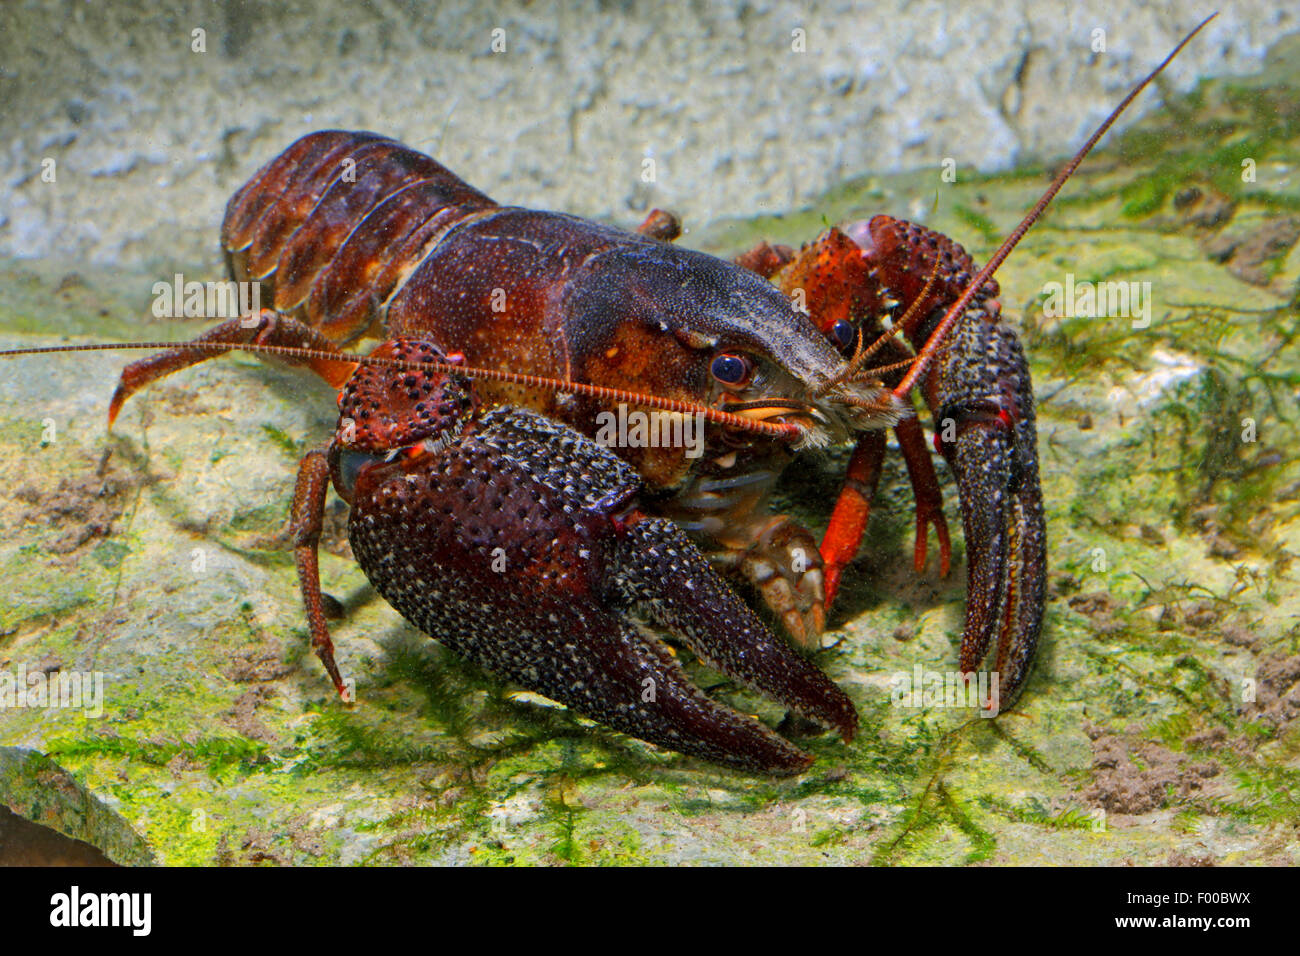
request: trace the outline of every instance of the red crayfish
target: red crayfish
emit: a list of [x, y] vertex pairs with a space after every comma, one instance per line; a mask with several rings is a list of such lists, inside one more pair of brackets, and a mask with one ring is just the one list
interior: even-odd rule
[[[163, 375], [237, 347], [308, 366], [339, 390], [339, 427], [329, 444], [302, 459], [291, 514], [297, 564], [314, 648], [341, 694], [345, 692], [325, 621], [316, 553], [329, 486], [350, 504], [349, 538], [357, 560], [378, 592], [414, 625], [487, 669], [621, 731], [674, 750], [749, 771], [787, 775], [805, 769], [813, 758], [767, 726], [718, 703], [698, 689], [645, 624], [674, 633], [708, 666], [851, 739], [858, 721], [854, 705], [811, 661], [773, 633], [725, 582], [722, 571], [748, 578], [797, 644], [816, 647], [842, 571], [858, 547], [885, 451], [883, 428], [894, 427], [917, 495], [916, 566], [923, 568], [929, 526], [935, 526], [945, 573], [951, 555], [936, 475], [909, 397], [918, 386], [936, 424], [936, 443], [957, 481], [967, 545], [969, 595], [959, 668], [973, 673], [992, 649], [1003, 707], [1024, 687], [1043, 620], [1046, 550], [1030, 374], [1016, 335], [1001, 318], [993, 272], [1115, 117], [1194, 35], [1195, 31], [1116, 109], [983, 270], [958, 245], [926, 228], [883, 216], [829, 231], [800, 252], [764, 245], [729, 262], [671, 244], [678, 231], [673, 217], [655, 212], [635, 234], [562, 214], [499, 205], [430, 158], [376, 134], [327, 131], [304, 136], [255, 174], [228, 204], [221, 235], [233, 279], [258, 282], [271, 306], [125, 368], [110, 408], [110, 423], [131, 393]], [[823, 542], [767, 504], [772, 485], [797, 450], [856, 439], [846, 484]], [[700, 443], [598, 440], [616, 406], [703, 428]], [[343, 351], [366, 337], [383, 340], [367, 357]]]

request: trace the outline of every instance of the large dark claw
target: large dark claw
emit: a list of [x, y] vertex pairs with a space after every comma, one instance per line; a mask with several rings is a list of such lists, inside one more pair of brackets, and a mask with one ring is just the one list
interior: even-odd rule
[[787, 642], [776, 637], [727, 585], [688, 538], [668, 519], [639, 517], [627, 529], [617, 575], [624, 593], [662, 626], [678, 634], [707, 665], [757, 691], [782, 702], [797, 713], [838, 730], [845, 741], [853, 739], [858, 717], [850, 700], [819, 669], [791, 649]]
[[709, 666], [852, 738], [858, 720], [850, 699], [816, 668], [774, 636], [726, 585], [686, 536], [668, 520], [646, 517], [633, 505], [640, 481], [622, 460], [572, 430], [529, 412], [501, 408], [470, 424], [445, 447], [415, 446], [388, 461], [377, 455], [355, 469], [349, 534], [357, 559], [376, 588], [410, 622], [486, 668], [621, 731], [677, 751], [748, 771], [787, 775], [806, 769], [812, 758], [766, 726], [709, 698], [690, 681], [666, 646], [636, 626], [638, 616], [678, 634]]
[[998, 697], [1001, 708], [1010, 705], [1024, 685], [1037, 645], [1044, 610], [1046, 558], [1045, 524], [1038, 472], [1034, 410], [1028, 368], [1015, 333], [985, 308], [971, 308], [958, 323], [938, 368], [935, 423], [938, 443], [956, 477], [962, 509], [968, 564], [967, 605], [960, 664], [964, 674], [977, 670], [993, 645], [997, 648], [992, 670], [998, 675]]

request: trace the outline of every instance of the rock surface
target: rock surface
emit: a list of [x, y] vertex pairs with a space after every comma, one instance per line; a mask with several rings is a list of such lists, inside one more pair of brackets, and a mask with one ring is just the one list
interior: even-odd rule
[[[226, 199], [254, 170], [300, 135], [319, 128], [375, 129], [431, 153], [502, 202], [625, 221], [655, 205], [676, 210], [690, 227], [724, 216], [747, 216], [806, 207], [825, 190], [863, 172], [938, 168], [950, 158], [962, 173], [1066, 155], [1206, 11], [1126, 0], [1074, 4], [887, 0], [806, 5], [769, 0], [624, 4], [616, 14], [604, 3], [516, 5], [463, 0], [433, 4], [325, 2], [212, 2], [90, 4], [60, 0], [0, 6], [0, 254], [22, 257], [64, 256], [108, 264], [216, 266], [213, 230]], [[1295, 11], [1270, 0], [1236, 0], [1168, 70], [1163, 87], [1185, 92], [1199, 76], [1255, 72], [1275, 39], [1300, 29]], [[1128, 123], [1159, 104], [1151, 95], [1122, 122]], [[46, 161], [53, 161], [56, 183], [43, 180]]]

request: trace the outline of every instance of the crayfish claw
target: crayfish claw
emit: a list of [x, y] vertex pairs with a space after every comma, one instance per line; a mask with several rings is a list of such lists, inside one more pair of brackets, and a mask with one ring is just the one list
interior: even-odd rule
[[836, 730], [846, 742], [853, 738], [858, 717], [850, 699], [818, 668], [770, 631], [732, 590], [685, 535], [669, 519], [642, 517], [627, 526], [625, 547], [620, 551], [619, 578], [625, 595], [659, 625], [677, 634], [707, 666], [783, 704], [794, 712]]
[[710, 667], [851, 738], [858, 721], [852, 703], [819, 669], [771, 633], [725, 582], [681, 529], [667, 519], [647, 516], [635, 507], [641, 482], [625, 461], [568, 427], [530, 412], [504, 407], [471, 422], [442, 445], [364, 464], [355, 476], [349, 534], [358, 562], [381, 595], [407, 619], [477, 664], [616, 730], [676, 751], [746, 771], [786, 775], [804, 770], [813, 758], [765, 725], [712, 699], [696, 686], [647, 623], [675, 632]]
[[1015, 333], [980, 309], [971, 309], [959, 323], [941, 366], [936, 426], [941, 449], [954, 473], [960, 497], [968, 563], [967, 604], [959, 667], [966, 674], [978, 669], [992, 649], [996, 649], [992, 669], [998, 677], [998, 699], [1003, 710], [1022, 689], [1036, 650], [1044, 609], [1046, 564], [1045, 520], [1038, 474], [1035, 419], [1027, 365]]

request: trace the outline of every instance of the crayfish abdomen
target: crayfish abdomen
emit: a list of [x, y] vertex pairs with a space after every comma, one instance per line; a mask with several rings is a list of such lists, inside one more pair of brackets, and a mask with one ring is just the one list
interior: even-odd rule
[[464, 219], [478, 211], [496, 208], [496, 204], [431, 158], [374, 133], [323, 131], [299, 139], [252, 177], [229, 201], [222, 227], [222, 241], [233, 279], [260, 281], [276, 312], [309, 322], [337, 344], [347, 344], [382, 326], [384, 304], [423, 252]]

